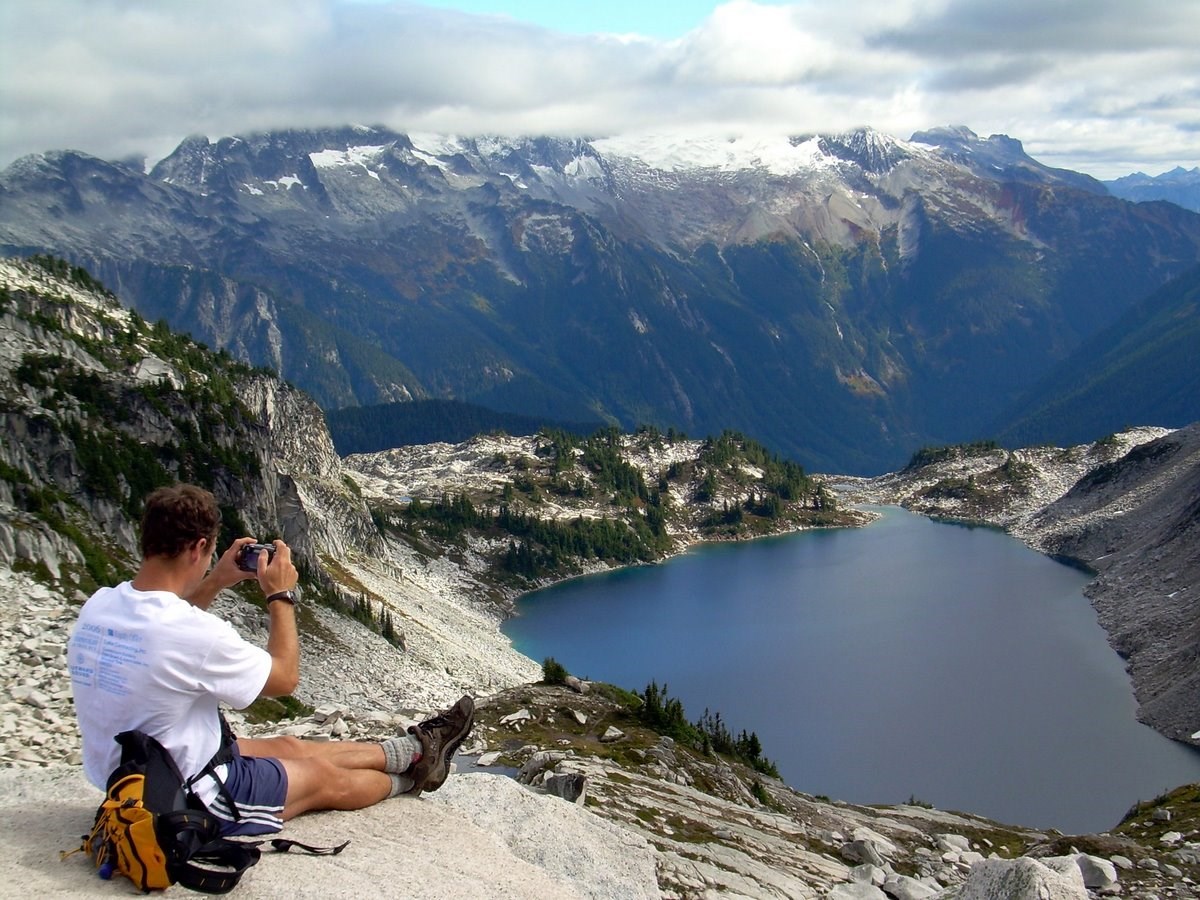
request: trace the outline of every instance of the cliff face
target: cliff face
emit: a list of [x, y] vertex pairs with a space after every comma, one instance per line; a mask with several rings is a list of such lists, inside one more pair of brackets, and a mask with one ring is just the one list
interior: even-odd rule
[[1114, 649], [1126, 659], [1139, 706], [1138, 718], [1170, 737], [1200, 745], [1193, 735], [1200, 726], [1200, 634], [1196, 630], [1200, 597], [1200, 423], [1174, 431], [1152, 428], [1133, 429], [1094, 443], [1068, 448], [1043, 448], [1009, 451], [988, 447], [954, 447], [921, 457], [901, 472], [854, 484], [859, 498], [899, 504], [925, 514], [999, 524], [1036, 549], [1078, 562], [1099, 574], [1086, 590]]
[[[230, 530], [288, 539], [306, 565], [317, 564], [317, 547], [357, 540], [369, 548], [370, 519], [365, 507], [339, 481], [340, 465], [319, 410], [309, 398], [270, 375], [232, 362], [129, 312], [80, 271], [5, 260], [0, 265], [3, 302], [0, 311], [0, 388], [2, 393], [0, 461], [6, 514], [0, 518], [0, 563], [40, 565], [85, 590], [115, 565], [128, 567], [136, 552], [136, 526], [139, 500], [154, 485], [192, 479], [211, 487], [226, 510]], [[72, 523], [85, 542], [65, 540], [59, 522]], [[320, 496], [324, 502], [305, 506], [305, 495]]]

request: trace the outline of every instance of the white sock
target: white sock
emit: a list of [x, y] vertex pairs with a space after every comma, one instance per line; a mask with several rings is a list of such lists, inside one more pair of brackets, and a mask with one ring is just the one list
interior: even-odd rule
[[416, 785], [412, 779], [402, 775], [389, 773], [392, 785], [388, 798], [393, 798], [409, 792]]
[[420, 740], [414, 735], [406, 734], [391, 738], [381, 742], [385, 755], [385, 765], [384, 769], [386, 773], [398, 775], [404, 773], [422, 756]]

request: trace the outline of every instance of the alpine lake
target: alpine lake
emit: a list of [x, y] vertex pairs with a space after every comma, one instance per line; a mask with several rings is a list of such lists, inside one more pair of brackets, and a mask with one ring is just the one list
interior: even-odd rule
[[1111, 830], [1134, 803], [1200, 778], [1200, 753], [1137, 722], [1129, 678], [1081, 591], [1091, 576], [1029, 549], [1000, 530], [935, 522], [894, 507], [881, 507], [882, 517], [865, 528], [817, 530], [745, 542], [702, 545], [663, 563], [579, 578], [525, 596], [504, 629], [518, 650], [539, 662], [552, 656], [576, 676], [641, 691], [653, 680], [682, 702], [689, 721], [717, 711], [731, 732], [754, 732], [788, 784], [800, 791], [855, 803], [888, 804], [915, 801], [986, 816], [1005, 823], [1077, 833]]

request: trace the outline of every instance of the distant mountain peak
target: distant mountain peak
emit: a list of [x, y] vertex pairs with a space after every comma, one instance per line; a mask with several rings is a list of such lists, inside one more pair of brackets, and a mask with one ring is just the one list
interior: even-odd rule
[[930, 148], [944, 157], [965, 166], [979, 176], [1031, 183], [1059, 182], [1095, 194], [1103, 195], [1108, 193], [1101, 182], [1085, 174], [1047, 166], [1027, 154], [1021, 141], [1004, 134], [994, 134], [984, 139], [964, 125], [938, 127], [914, 133], [911, 138], [912, 143]]
[[837, 158], [858, 164], [866, 171], [877, 174], [885, 172], [912, 155], [912, 150], [897, 139], [869, 128], [864, 128], [820, 138], [818, 143], [824, 151]]
[[1114, 196], [1137, 202], [1163, 200], [1200, 213], [1200, 166], [1188, 170], [1181, 166], [1153, 177], [1139, 171], [1104, 183]]

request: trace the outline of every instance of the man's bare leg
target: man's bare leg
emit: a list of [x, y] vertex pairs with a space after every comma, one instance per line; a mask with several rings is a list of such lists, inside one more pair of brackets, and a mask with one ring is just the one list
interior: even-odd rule
[[306, 811], [318, 809], [359, 809], [403, 793], [437, 790], [446, 779], [454, 752], [471, 731], [474, 715], [474, 700], [467, 694], [449, 709], [438, 713], [404, 734], [389, 738], [379, 743], [351, 741], [303, 741], [292, 736], [238, 739], [238, 750], [244, 756], [277, 759], [289, 777], [283, 817], [289, 819]]
[[339, 768], [383, 771], [386, 763], [386, 757], [381, 743], [349, 741], [306, 741], [289, 736], [266, 738], [238, 738], [238, 749], [243, 756], [272, 757], [282, 760], [321, 759], [329, 761]]
[[282, 820], [289, 820], [307, 811], [328, 809], [353, 810], [365, 808], [394, 795], [394, 777], [383, 772], [370, 769], [342, 768], [327, 759], [316, 757], [302, 758], [279, 758], [289, 778]]

